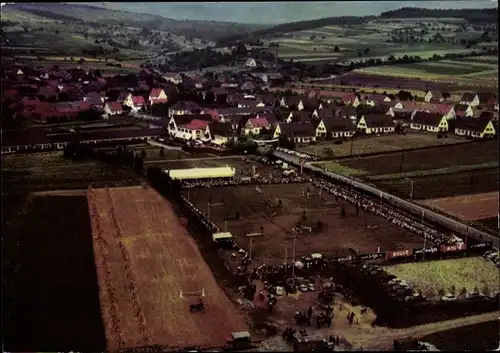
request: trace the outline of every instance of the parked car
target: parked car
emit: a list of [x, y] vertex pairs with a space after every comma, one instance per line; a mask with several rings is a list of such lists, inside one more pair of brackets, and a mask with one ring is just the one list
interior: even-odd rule
[[302, 285], [299, 285], [299, 290], [302, 292], [306, 292], [308, 291], [308, 287], [304, 284], [300, 284]]
[[446, 302], [450, 301], [454, 301], [458, 299], [453, 295], [449, 293], [445, 295], [441, 298], [442, 301], [446, 301]]
[[281, 296], [284, 294], [284, 288], [280, 286], [277, 286], [275, 287], [276, 295]]
[[308, 283], [307, 285], [308, 291], [314, 292], [315, 290], [315, 285], [312, 283]]

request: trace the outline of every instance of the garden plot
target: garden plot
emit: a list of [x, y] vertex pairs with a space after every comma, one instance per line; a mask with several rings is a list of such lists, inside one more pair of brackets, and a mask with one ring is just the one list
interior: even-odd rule
[[421, 291], [429, 299], [449, 293], [458, 296], [462, 294], [474, 292], [476, 290], [486, 295], [498, 292], [498, 284], [500, 280], [500, 276], [498, 270], [494, 264], [490, 261], [481, 257], [470, 257], [466, 258], [439, 260], [424, 262], [407, 263], [384, 267], [385, 271], [414, 286], [414, 288]]

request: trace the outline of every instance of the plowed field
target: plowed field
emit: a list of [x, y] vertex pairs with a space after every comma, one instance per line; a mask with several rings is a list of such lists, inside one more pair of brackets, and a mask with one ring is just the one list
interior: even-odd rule
[[[122, 348], [130, 348], [158, 344], [170, 349], [196, 345], [206, 348], [223, 346], [226, 338], [233, 331], [247, 330], [245, 323], [232, 304], [218, 286], [209, 267], [205, 262], [195, 242], [181, 225], [170, 204], [153, 190], [140, 187], [126, 187], [122, 188], [96, 189], [88, 193], [100, 293], [108, 350], [116, 351]], [[204, 300], [206, 313], [190, 313], [189, 306], [198, 302], [199, 297], [188, 296], [180, 297], [180, 292], [205, 292]]]
[[495, 217], [498, 212], [498, 206], [499, 202], [498, 197], [498, 192], [491, 192], [489, 193], [471, 195], [465, 195], [454, 197], [449, 197], [427, 200], [421, 203], [435, 208], [441, 211], [458, 217], [465, 220], [470, 221]]
[[339, 163], [353, 169], [362, 170], [372, 175], [390, 174], [399, 173], [406, 173], [419, 170], [425, 170], [447, 168], [464, 165], [474, 165], [494, 161], [498, 161], [499, 157], [497, 139], [492, 141], [471, 143], [446, 146], [439, 148], [422, 149], [403, 153], [393, 153], [372, 157], [359, 158], [351, 160], [342, 161]]

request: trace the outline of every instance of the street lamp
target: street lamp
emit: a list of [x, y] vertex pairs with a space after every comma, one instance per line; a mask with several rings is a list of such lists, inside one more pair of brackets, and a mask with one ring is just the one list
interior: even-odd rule
[[410, 194], [409, 192], [410, 201], [412, 201], [413, 197], [414, 188], [414, 184], [413, 180], [410, 179], [410, 178], [406, 178], [404, 179], [410, 182]]

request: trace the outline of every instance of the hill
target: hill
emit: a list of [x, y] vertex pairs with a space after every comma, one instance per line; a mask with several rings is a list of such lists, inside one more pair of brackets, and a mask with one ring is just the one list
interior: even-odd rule
[[368, 22], [377, 19], [396, 19], [403, 18], [407, 19], [416, 18], [462, 18], [471, 24], [485, 24], [498, 23], [498, 9], [494, 8], [476, 9], [437, 9], [415, 8], [406, 7], [400, 9], [384, 12], [379, 16], [366, 16], [360, 17], [352, 16], [330, 17], [313, 20], [295, 22], [282, 24], [259, 30], [245, 34], [230, 35], [219, 40], [217, 44], [224, 45], [249, 38], [259, 38], [279, 35], [279, 34], [310, 30], [327, 26], [344, 25], [356, 25]]
[[16, 4], [11, 4], [2, 8], [2, 21], [12, 21], [22, 23], [28, 22], [53, 21], [69, 21], [91, 23], [97, 23], [109, 25], [118, 25], [126, 27], [146, 28], [152, 30], [167, 31], [177, 35], [188, 37], [198, 38], [209, 41], [216, 40], [223, 36], [247, 33], [264, 27], [257, 25], [240, 24], [228, 22], [198, 21], [186, 20], [182, 21], [166, 18], [161, 16], [107, 9], [100, 7], [85, 5], [65, 3], [18, 3]]
[[466, 20], [470, 24], [476, 25], [485, 24], [498, 23], [498, 8], [470, 9], [437, 9], [415, 8], [406, 7], [400, 9], [384, 12], [380, 16], [381, 19], [413, 18], [461, 18]]

